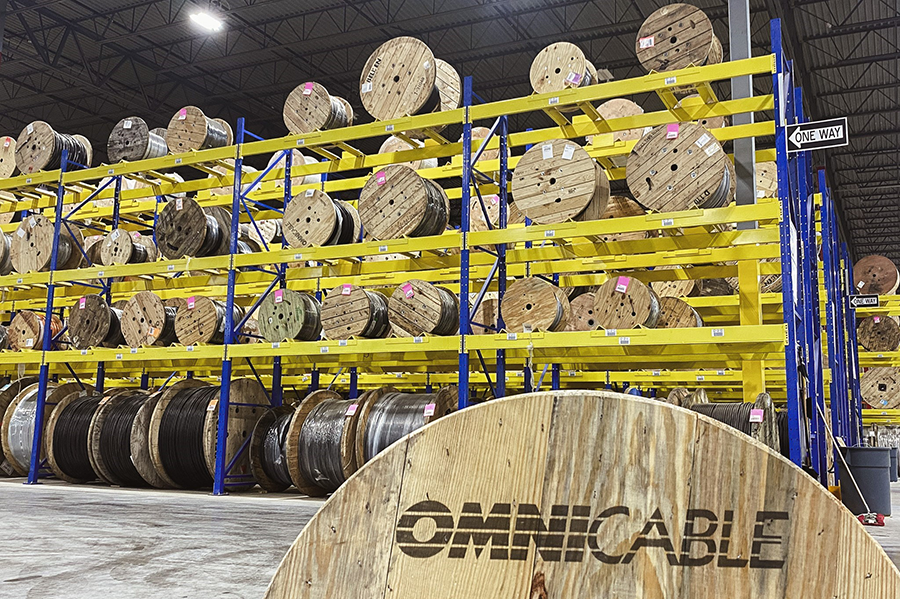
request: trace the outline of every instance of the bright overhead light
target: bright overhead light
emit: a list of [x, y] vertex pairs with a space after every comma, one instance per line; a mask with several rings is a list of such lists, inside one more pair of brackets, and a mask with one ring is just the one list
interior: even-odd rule
[[223, 25], [223, 20], [208, 12], [204, 11], [201, 11], [190, 14], [190, 19], [199, 26], [209, 31], [218, 31], [222, 29]]

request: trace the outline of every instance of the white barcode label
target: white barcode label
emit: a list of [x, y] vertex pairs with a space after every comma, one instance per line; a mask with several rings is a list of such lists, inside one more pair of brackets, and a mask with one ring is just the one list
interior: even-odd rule
[[109, 174], [107, 175], [113, 175], [115, 171], [114, 169], [108, 169], [107, 173]]
[[556, 234], [555, 230], [548, 230], [544, 232], [544, 236], [545, 238], [554, 237]]
[[711, 330], [712, 336], [713, 337], [724, 337], [725, 331], [724, 333], [724, 329], [720, 328], [715, 328]]
[[124, 354], [118, 353], [115, 355], [115, 359], [118, 360], [122, 360]]
[[630, 337], [620, 337], [619, 340], [619, 345], [630, 345]]
[[305, 144], [305, 139], [298, 139], [296, 143], [297, 146], [304, 146]]
[[639, 39], [639, 49], [646, 49], [651, 48], [655, 46], [655, 36], [646, 36], [648, 37], [643, 37]]
[[424, 343], [422, 342], [424, 341], [423, 337], [419, 336], [415, 337], [413, 339], [414, 344]]
[[98, 271], [97, 276], [99, 277], [103, 277], [105, 273], [105, 272], [101, 270], [102, 271]]
[[180, 210], [179, 211], [183, 209], [183, 199], [181, 198], [177, 198], [176, 201], [176, 210]]
[[696, 378], [697, 381], [703, 381], [705, 380], [705, 376], [701, 375], [697, 375]]
[[185, 120], [186, 118], [186, 108], [185, 110], [184, 108], [180, 110], [178, 114], [178, 120]]
[[671, 219], [663, 219], [661, 224], [663, 225], [661, 226], [673, 226], [674, 224], [674, 219], [669, 218]]
[[717, 370], [717, 375], [722, 376], [726, 375], [725, 374], [725, 371], [723, 370]]
[[176, 158], [174, 161], [175, 164], [177, 165], [182, 163], [182, 158]]
[[271, 344], [272, 349], [279, 349], [280, 347], [280, 342], [275, 342]]
[[189, 352], [193, 352], [194, 350], [194, 346], [192, 345], [190, 346], [188, 346], [184, 349]]
[[136, 354], [138, 350], [136, 349], [138, 348], [131, 348], [130, 351], [131, 354]]
[[653, 370], [652, 372], [652, 376], [661, 376], [661, 371], [659, 370]]
[[83, 356], [88, 354], [88, 350], [84, 349], [82, 349], [80, 353], [81, 353]]
[[369, 93], [373, 90], [373, 86], [371, 82], [365, 82], [361, 87], [361, 93]]
[[671, 77], [667, 77], [665, 80], [665, 85], [669, 86], [673, 85], [677, 82], [677, 78], [673, 76]]
[[430, 67], [431, 66], [429, 61], [425, 61], [423, 64], [423, 68], [427, 71]]
[[616, 336], [617, 334], [617, 329], [609, 329], [605, 330], [605, 336], [609, 337], [612, 336]]
[[329, 352], [329, 347], [325, 346], [321, 347], [320, 348], [320, 353], [324, 354]]
[[294, 260], [301, 260], [302, 258], [302, 254], [297, 253], [299, 254], [294, 254]]
[[711, 140], [711, 136], [709, 134], [705, 133], [695, 142], [698, 147], [702, 148]]
[[34, 339], [32, 338], [28, 338], [25, 342], [26, 347], [33, 347], [34, 343]]
[[315, 191], [314, 189], [307, 189], [305, 193], [305, 197], [311, 197], [314, 195]]
[[126, 119], [123, 124], [123, 128], [126, 129], [130, 129], [132, 126], [132, 121]]
[[576, 146], [570, 144], [566, 144], [562, 156], [563, 159], [568, 160], [572, 160], [576, 147]]
[[29, 224], [32, 228], [33, 227], [36, 225], [36, 220], [34, 216], [31, 216], [29, 219]]
[[516, 340], [517, 338], [517, 334], [515, 333], [507, 333], [507, 340]]
[[387, 252], [388, 250], [388, 246], [386, 245], [381, 245], [378, 247], [378, 251], [381, 252]]
[[117, 229], [113, 231], [110, 236], [112, 240], [117, 240], [120, 234], [120, 233], [119, 229]]
[[548, 102], [549, 105], [555, 105], [559, 103], [559, 97], [551, 97]]
[[719, 148], [718, 144], [713, 144], [706, 148], [704, 152], [708, 155], [706, 156], [711, 156], [718, 152]]
[[385, 131], [388, 132], [393, 132], [395, 127], [393, 126], [395, 125], [389, 125], [385, 126]]
[[348, 345], [348, 341], [346, 340], [339, 340], [338, 342], [338, 346], [341, 347], [345, 347]]
[[34, 132], [34, 125], [31, 123], [29, 123], [26, 128], [28, 134], [29, 133], [30, 134]]
[[553, 146], [550, 144], [544, 144], [542, 147], [542, 156], [544, 160], [548, 159], [553, 158]]
[[167, 271], [171, 271], [170, 272], [175, 270], [175, 266], [173, 265], [167, 265]]
[[25, 237], [26, 233], [23, 229], [22, 230], [21, 228], [16, 231], [18, 237]]

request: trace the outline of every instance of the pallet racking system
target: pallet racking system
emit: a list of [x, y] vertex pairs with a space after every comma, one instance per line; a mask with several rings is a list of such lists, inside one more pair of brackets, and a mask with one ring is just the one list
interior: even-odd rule
[[[0, 352], [0, 366], [10, 371], [40, 373], [36, 430], [29, 482], [36, 483], [44, 467], [39, 458], [47, 383], [51, 376], [93, 380], [99, 389], [106, 384], [165, 384], [180, 374], [221, 381], [214, 493], [220, 494], [233, 484], [224, 450], [232, 376], [254, 376], [271, 389], [270, 403], [281, 405], [283, 387], [346, 384], [353, 398], [361, 386], [395, 383], [419, 387], [451, 382], [459, 383], [459, 407], [473, 404], [473, 388], [500, 397], [513, 387], [525, 389], [627, 384], [650, 387], [663, 394], [674, 386], [708, 384], [724, 387], [721, 397], [751, 400], [764, 390], [787, 403], [792, 461], [811, 464], [825, 483], [825, 424], [818, 413], [807, 414], [807, 396], [824, 408], [825, 374], [817, 272], [816, 224], [809, 157], [787, 153], [784, 126], [802, 118], [799, 88], [794, 90], [791, 64], [782, 54], [780, 22], [773, 21], [771, 55], [496, 102], [478, 104], [471, 78], [465, 79], [462, 109], [267, 140], [251, 133], [239, 119], [233, 146], [91, 168], [63, 163], [61, 170], [0, 180], [0, 190], [15, 192], [21, 199], [0, 205], [6, 211], [43, 212], [56, 222], [51, 271], [0, 277], [0, 286], [9, 291], [0, 306], [8, 312], [37, 307], [51, 315], [97, 287], [110, 300], [125, 299], [146, 288], [164, 297], [211, 295], [252, 309], [278, 287], [320, 294], [340, 284], [393, 287], [413, 277], [444, 285], [461, 294], [460, 336], [241, 344], [240, 326], [226, 309], [224, 345], [53, 350], [48, 338], [40, 351]], [[636, 142], [614, 142], [612, 132], [749, 112], [765, 116], [764, 121], [712, 130], [718, 141], [775, 136], [775, 149], [757, 151], [757, 159], [777, 161], [779, 196], [748, 205], [552, 225], [507, 226], [507, 182], [519, 158], [505, 152], [553, 139], [594, 136], [587, 150], [614, 179], [624, 179], [622, 161]], [[278, 215], [295, 195], [312, 186], [292, 184], [292, 177], [319, 174], [324, 192], [358, 191], [368, 177], [357, 175], [388, 164], [426, 158], [451, 158], [448, 165], [419, 171], [422, 176], [443, 181], [451, 201], [485, 210], [485, 196], [499, 197], [500, 225], [487, 231], [470, 231], [470, 212], [463, 208], [460, 229], [437, 236], [308, 248], [268, 248], [255, 254], [237, 254], [237, 227]], [[645, 280], [733, 277], [740, 281], [739, 295], [689, 299], [709, 325], [697, 329], [564, 332], [506, 332], [501, 319], [489, 334], [471, 335], [470, 325], [488, 291], [502, 298], [508, 277], [541, 276], [568, 286], [600, 284], [612, 271]], [[150, 230], [165, 198], [179, 192], [197, 192], [201, 205], [231, 207], [231, 242], [229, 255], [60, 271], [55, 269], [60, 230], [74, 222], [106, 232], [115, 228]], [[632, 117], [604, 120], [594, 106], [598, 100], [655, 93], [667, 109]], [[425, 130], [430, 138], [423, 148], [370, 156], [352, 145], [360, 140]], [[719, 100], [711, 84], [740, 76], [771, 77], [773, 93], [745, 99]], [[841, 416], [833, 427], [852, 435], [850, 398], [842, 393], [844, 364], [829, 344], [832, 410]], [[547, 113], [555, 125], [541, 130], [510, 132], [509, 116], [534, 112]], [[281, 157], [260, 173], [245, 173], [243, 157], [274, 153]], [[603, 234], [653, 230], [658, 236], [641, 241], [601, 242]], [[188, 166], [213, 177], [177, 183], [167, 172]], [[782, 293], [761, 294], [759, 276], [781, 274]], [[293, 149], [318, 153], [322, 163], [293, 166]], [[473, 123], [490, 124], [490, 134], [476, 149], [471, 135]], [[837, 310], [844, 287], [828, 296], [826, 317], [844, 318]], [[444, 139], [436, 129], [462, 124], [462, 143]], [[678, 104], [675, 87], [694, 87], [701, 97]], [[497, 161], [477, 161], [487, 148], [500, 150]], [[123, 190], [125, 178], [143, 183], [143, 189]], [[832, 251], [826, 286], [837, 275]], [[234, 190], [229, 197], [208, 191], [225, 185]], [[390, 261], [367, 261], [384, 253], [402, 256]], [[835, 235], [829, 234], [822, 245], [834, 248]], [[577, 106], [575, 117], [559, 109]], [[811, 438], [804, 441], [808, 421]]]

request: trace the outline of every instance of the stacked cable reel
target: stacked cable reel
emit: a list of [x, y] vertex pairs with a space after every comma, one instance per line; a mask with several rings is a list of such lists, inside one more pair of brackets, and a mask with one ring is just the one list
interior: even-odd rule
[[91, 167], [92, 150], [89, 142], [83, 136], [60, 133], [55, 131], [52, 126], [43, 121], [35, 121], [27, 125], [20, 134], [15, 145], [15, 159], [18, 170], [23, 174], [30, 174], [40, 171], [47, 171], [60, 168], [63, 151], [68, 151], [67, 158], [69, 163], [75, 163], [87, 167]]
[[[659, 72], [676, 70], [694, 66], [722, 63], [724, 57], [721, 43], [713, 31], [712, 22], [702, 10], [687, 4], [671, 4], [662, 7], [650, 15], [640, 27], [636, 41], [636, 53], [639, 60], [648, 72]], [[689, 94], [693, 90], [689, 88], [684, 91]]]
[[514, 281], [507, 288], [501, 304], [502, 315], [506, 330], [511, 332], [554, 331], [564, 331], [570, 319], [571, 309], [569, 299], [561, 288], [539, 277], [529, 277]]
[[186, 106], [178, 111], [171, 119], [168, 125], [165, 140], [169, 150], [175, 154], [227, 146], [233, 139], [233, 134], [227, 124], [218, 119], [211, 119], [205, 115], [201, 109], [195, 106]]
[[760, 393], [755, 402], [733, 403], [703, 403], [690, 405], [690, 409], [715, 419], [740, 431], [777, 452], [781, 452], [781, 446], [776, 412], [770, 396], [766, 393]]
[[353, 124], [354, 118], [352, 107], [346, 99], [330, 95], [327, 90], [322, 84], [314, 82], [304, 82], [291, 91], [284, 105], [283, 116], [285, 125], [291, 134], [299, 135], [316, 131], [347, 127]]
[[864, 294], [891, 295], [895, 293], [900, 285], [900, 273], [895, 265], [889, 258], [878, 255], [869, 255], [857, 261], [853, 266], [854, 287], [855, 293]]
[[417, 174], [412, 168], [402, 165], [389, 165], [372, 175], [361, 190], [358, 205], [359, 216], [367, 234], [377, 240], [393, 239], [405, 237], [421, 237], [442, 234], [449, 224], [450, 212], [449, 201], [445, 192], [438, 184]]
[[43, 350], [44, 336], [49, 334], [51, 342], [50, 348], [55, 349], [59, 346], [67, 343], [66, 338], [59, 338], [65, 327], [63, 320], [57, 314], [52, 314], [50, 325], [46, 327], [46, 313], [37, 311], [23, 310], [16, 313], [8, 328], [9, 346], [13, 351]]
[[331, 340], [347, 340], [354, 337], [369, 338], [387, 338], [391, 332], [389, 317], [388, 300], [383, 293], [348, 284], [330, 290], [322, 302], [321, 317], [321, 325], [325, 338]]
[[121, 329], [126, 343], [129, 347], [136, 348], [144, 346], [170, 346], [177, 340], [177, 333], [175, 323], [178, 309], [176, 305], [168, 305], [157, 295], [149, 291], [140, 291], [130, 298], [122, 310], [121, 323]]
[[0, 179], [12, 177], [16, 171], [16, 149], [17, 141], [12, 137], [8, 136], [0, 137]]
[[76, 349], [86, 349], [96, 347], [118, 347], [125, 342], [122, 331], [123, 311], [108, 304], [105, 297], [94, 294], [81, 297], [69, 311], [68, 325], [69, 331], [69, 338]]
[[388, 304], [389, 320], [394, 334], [400, 337], [416, 337], [424, 335], [448, 336], [456, 334], [459, 328], [459, 319], [460, 309], [458, 297], [447, 289], [418, 279], [413, 279], [402, 284], [393, 291]]
[[268, 295], [260, 304], [258, 311], [258, 319], [260, 334], [267, 341], [275, 343], [287, 340], [310, 341], [318, 340], [322, 333], [322, 324], [321, 305], [315, 297], [309, 294], [287, 289], [277, 289]]
[[[192, 296], [186, 299], [186, 305], [176, 311], [174, 326], [178, 342], [185, 346], [192, 346], [198, 344], [223, 344], [225, 339], [227, 307], [226, 302], [203, 296]], [[244, 316], [244, 309], [235, 303], [232, 307], [232, 321], [234, 326], [238, 325]]]
[[300, 248], [318, 246], [344, 245], [360, 241], [362, 236], [362, 225], [359, 214], [353, 206], [345, 201], [334, 199], [324, 192], [316, 189], [308, 189], [293, 198], [285, 207], [282, 223], [283, 237], [290, 247]]
[[[92, 422], [103, 399], [101, 395], [92, 390], [78, 389], [60, 398], [50, 414], [47, 426], [48, 463], [56, 477], [70, 483], [83, 483], [95, 480], [99, 477], [94, 467], [91, 453], [90, 432]], [[108, 397], [129, 392], [123, 389], [116, 389], [109, 392]]]
[[[599, 72], [593, 63], [587, 59], [583, 51], [574, 44], [567, 42], [556, 42], [544, 48], [534, 59], [531, 66], [529, 76], [532, 88], [537, 93], [553, 93], [575, 88], [584, 87], [612, 79], [611, 75], [606, 69]], [[580, 109], [576, 106], [560, 108], [561, 112], [574, 112]]]
[[[54, 242], [55, 227], [52, 221], [41, 215], [31, 215], [22, 221], [11, 238], [10, 247], [10, 258], [12, 267], [17, 273], [24, 274], [31, 272], [47, 272], [50, 268]], [[56, 266], [56, 270], [68, 270], [80, 268], [84, 263], [84, 255], [81, 248], [85, 245], [81, 229], [73, 225], [61, 225], [60, 230]]]
[[[117, 228], [110, 232], [99, 244], [99, 263], [109, 266], [116, 265], [149, 263], [158, 260], [159, 252], [151, 237], [142, 235], [136, 231], [132, 232]], [[88, 257], [95, 265], [94, 259], [96, 255], [96, 249], [94, 255], [87, 251]]]
[[875, 409], [893, 409], [900, 408], [900, 368], [894, 367], [875, 367], [867, 370], [860, 378], [860, 392], [863, 400]]
[[[13, 401], [24, 389], [38, 382], [38, 377], [34, 376], [15, 379], [4, 385], [0, 389], [0, 422], [2, 422], [2, 418]], [[7, 458], [7, 453], [4, 449], [0, 451], [0, 477], [12, 477], [18, 474], [12, 463], [11, 458]], [[7, 439], [7, 445], [12, 446]]]
[[[195, 379], [186, 379], [168, 386], [160, 395], [151, 415], [149, 427], [149, 451], [151, 460], [159, 476], [167, 486], [174, 488], [197, 489], [211, 488], [215, 471], [218, 410], [220, 387], [208, 385]], [[231, 490], [247, 490], [256, 484], [252, 479], [249, 453], [241, 450], [261, 415], [269, 404], [266, 392], [257, 381], [249, 379], [236, 379], [231, 382], [230, 398], [232, 403], [229, 412], [225, 454], [225, 464], [233, 464], [228, 476], [240, 477], [240, 482], [228, 484]]]
[[198, 257], [224, 255], [230, 252], [231, 230], [231, 213], [222, 207], [210, 207], [202, 208], [194, 199], [178, 198], [173, 202], [168, 202], [159, 215], [155, 229], [158, 248], [161, 254], [167, 259], [179, 259], [185, 257]]
[[879, 315], [861, 318], [857, 326], [857, 335], [858, 343], [868, 351], [879, 352], [890, 352], [900, 349], [900, 326], [897, 321], [897, 317]]
[[594, 316], [599, 327], [607, 330], [630, 329], [641, 327], [656, 328], [660, 317], [660, 299], [650, 287], [636, 278], [625, 276], [611, 276], [595, 293]]
[[135, 116], [130, 116], [119, 121], [110, 134], [107, 146], [107, 154], [111, 163], [126, 161], [130, 162], [148, 159], [159, 158], [167, 155], [169, 151], [165, 136], [161, 135], [155, 130], [151, 130], [147, 124], [142, 118]]
[[[408, 141], [395, 136], [389, 136], [382, 144], [379, 149], [378, 154], [392, 154], [421, 148], [425, 145], [423, 141], [412, 139]], [[434, 168], [438, 167], [438, 162], [437, 158], [421, 158], [406, 162], [395, 162], [392, 164], [399, 164], [407, 166], [415, 170]], [[415, 147], [411, 143], [415, 144]]]

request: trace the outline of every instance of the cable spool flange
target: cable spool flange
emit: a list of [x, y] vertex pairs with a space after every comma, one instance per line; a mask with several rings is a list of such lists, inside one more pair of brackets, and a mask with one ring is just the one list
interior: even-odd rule
[[[569, 89], [587, 86], [595, 83], [595, 70], [579, 47], [569, 42], [556, 42], [542, 49], [534, 59], [530, 68], [529, 76], [532, 88], [537, 93], [550, 93], [563, 91]], [[577, 105], [560, 109], [565, 112], [572, 112], [578, 110]]]
[[0, 179], [12, 177], [16, 170], [16, 161], [15, 157], [17, 140], [9, 136], [0, 137]]
[[231, 215], [227, 210], [217, 207], [202, 208], [194, 199], [178, 199], [168, 202], [160, 214], [156, 226], [156, 234], [158, 247], [163, 256], [170, 259], [179, 259], [183, 257], [200, 257], [226, 254], [230, 248]]
[[[709, 130], [717, 129], [728, 126], [729, 121], [727, 116], [705, 116], [696, 120], [696, 123], [704, 127]], [[700, 99], [700, 95], [697, 93], [691, 93], [680, 100], [675, 106], [675, 110], [681, 109], [684, 100], [693, 99]], [[758, 169], [760, 162], [755, 166]]]
[[[210, 344], [224, 344], [226, 306], [225, 302], [201, 296], [188, 298], [186, 307], [178, 310], [175, 319], [175, 330], [179, 343], [189, 347], [199, 343]], [[243, 317], [243, 308], [235, 303], [232, 313], [234, 326], [238, 324]]]
[[377, 240], [407, 237], [419, 237], [442, 234], [449, 222], [449, 201], [443, 189], [433, 181], [423, 178], [410, 168], [403, 165], [389, 165], [372, 175], [361, 190], [359, 202], [359, 216], [368, 235]]
[[[660, 298], [671, 297], [679, 298], [684, 297], [693, 297], [699, 294], [700, 288], [700, 281], [687, 278], [676, 278], [672, 280], [653, 281], [649, 284], [651, 288]], [[655, 270], [676, 270], [680, 271], [685, 270], [685, 267], [672, 265], [665, 265], [656, 268]]]
[[537, 224], [550, 224], [564, 222], [573, 219], [583, 212], [593, 200], [597, 202], [600, 215], [605, 211], [609, 196], [609, 182], [604, 170], [597, 167], [596, 163], [581, 146], [571, 141], [556, 139], [536, 145], [526, 152], [517, 165], [512, 178], [512, 192], [517, 209]]
[[[107, 394], [101, 401], [91, 422], [88, 438], [91, 464], [98, 477], [108, 484], [131, 487], [143, 487], [149, 484], [142, 476], [136, 465], [141, 457], [132, 451], [132, 440], [137, 416], [151, 395], [143, 390], [124, 389], [119, 392]], [[149, 463], [149, 454], [144, 457]]]
[[857, 336], [859, 344], [869, 351], [885, 352], [897, 350], [900, 346], [900, 326], [893, 318], [882, 315], [862, 318], [857, 327]]
[[[54, 242], [54, 224], [42, 215], [31, 215], [22, 221], [11, 238], [10, 251], [10, 260], [15, 271], [21, 274], [32, 272], [49, 270]], [[60, 230], [57, 264], [57, 270], [67, 270], [76, 269], [82, 266], [84, 257], [80, 249], [84, 243], [82, 232], [78, 227], [71, 225]]]
[[508, 286], [501, 305], [501, 311], [506, 330], [513, 332], [548, 331], [564, 331], [570, 317], [570, 303], [564, 291], [558, 287], [538, 277], [530, 277], [516, 280]]
[[391, 387], [383, 387], [370, 391], [361, 397], [361, 408], [358, 415], [356, 437], [356, 457], [359, 467], [369, 461], [394, 442], [406, 435], [456, 410], [458, 394], [456, 387], [447, 386], [432, 394], [404, 394]]
[[441, 336], [453, 335], [458, 331], [460, 310], [458, 297], [447, 289], [418, 279], [413, 279], [402, 284], [395, 289], [388, 303], [390, 323], [395, 334], [401, 337], [415, 337], [427, 334]]
[[70, 340], [76, 349], [85, 349], [93, 347], [117, 347], [125, 343], [121, 328], [122, 310], [111, 307], [101, 295], [93, 294], [81, 297], [69, 311], [68, 323]]
[[566, 331], [585, 331], [596, 330], [598, 326], [594, 315], [595, 293], [588, 292], [578, 296], [570, 301], [570, 305], [571, 315], [566, 327]]
[[53, 473], [60, 479], [73, 484], [85, 483], [98, 478], [90, 457], [90, 425], [102, 398], [91, 390], [79, 389], [60, 397], [50, 414], [47, 424], [48, 454], [48, 462]]
[[11, 258], [12, 244], [12, 237], [8, 234], [0, 232], [0, 275], [4, 276], [9, 274], [13, 271], [13, 267]]
[[300, 248], [305, 247], [348, 244], [358, 240], [358, 231], [356, 223], [359, 219], [355, 209], [350, 204], [333, 199], [324, 192], [314, 189], [309, 189], [295, 196], [285, 207], [282, 225], [284, 238], [290, 246]]
[[175, 325], [177, 308], [166, 306], [162, 299], [150, 291], [140, 291], [130, 298], [123, 309], [121, 324], [122, 331], [125, 341], [129, 347], [137, 348], [144, 346], [169, 346], [177, 340]]
[[390, 334], [391, 329], [388, 317], [388, 300], [381, 292], [350, 285], [343, 285], [329, 291], [322, 304], [321, 323], [325, 337], [330, 340], [345, 340], [353, 337], [374, 338], [384, 338]]
[[228, 130], [221, 123], [207, 117], [200, 108], [193, 106], [187, 106], [178, 111], [171, 119], [167, 128], [166, 140], [169, 150], [173, 153], [181, 153], [189, 151], [223, 147], [228, 145]]
[[[2, 424], [2, 419], [11, 403], [24, 388], [38, 382], [38, 377], [25, 377], [13, 380], [0, 388], [0, 424]], [[2, 444], [0, 444], [0, 477], [11, 477], [17, 475], [16, 471], [4, 452]]]
[[135, 116], [130, 116], [119, 121], [110, 134], [107, 146], [107, 154], [110, 162], [115, 163], [122, 161], [129, 161], [129, 162], [162, 157], [168, 155], [168, 148], [165, 138], [150, 129], [146, 122], [142, 118]]
[[659, 297], [660, 311], [656, 327], [661, 329], [670, 328], [690, 328], [703, 326], [703, 321], [698, 312], [689, 304], [683, 300], [676, 297]]
[[[435, 58], [435, 86], [437, 90], [440, 104], [437, 111], [448, 111], [457, 109], [461, 105], [462, 97], [462, 81], [459, 74], [454, 67], [445, 61]], [[406, 130], [407, 137], [424, 139], [428, 137], [427, 130]], [[443, 131], [446, 127], [442, 125], [429, 128], [433, 133]]]
[[436, 72], [434, 55], [427, 45], [416, 38], [402, 36], [390, 40], [378, 47], [367, 60], [360, 77], [360, 96], [364, 109], [377, 120], [387, 120], [439, 110], [441, 103], [440, 94], [436, 86]]
[[892, 295], [896, 292], [900, 283], [900, 275], [897, 268], [889, 258], [878, 255], [869, 255], [857, 261], [853, 268], [855, 293], [866, 294]]
[[710, 19], [702, 10], [687, 4], [670, 4], [655, 11], [644, 21], [639, 30], [636, 42], [636, 51], [638, 59], [647, 71], [667, 71], [705, 65], [713, 54], [715, 37]]
[[[383, 142], [378, 151], [378, 154], [389, 154], [406, 151], [414, 149], [410, 143], [404, 140], [394, 136], [390, 136]], [[415, 170], [434, 168], [438, 167], [438, 162], [437, 158], [424, 158], [406, 162], [397, 162], [393, 164], [407, 166]], [[414, 139], [412, 140], [418, 148], [424, 147], [424, 142]]]
[[[45, 314], [34, 311], [24, 310], [17, 313], [8, 327], [10, 348], [16, 351], [31, 350], [42, 350], [45, 331]], [[49, 334], [54, 337], [62, 331], [65, 326], [57, 314], [52, 314]], [[56, 344], [51, 342], [51, 349], [56, 349]]]
[[602, 285], [595, 293], [595, 313], [599, 326], [605, 329], [632, 329], [641, 326], [648, 328], [655, 328], [659, 318], [660, 306], [659, 299], [649, 286], [639, 280], [626, 276], [613, 276]]
[[15, 154], [16, 165], [22, 174], [30, 174], [39, 171], [52, 170], [60, 167], [63, 150], [68, 150], [68, 161], [86, 166], [90, 166], [91, 151], [89, 142], [82, 136], [78, 136], [58, 133], [47, 123], [43, 121], [36, 121], [27, 125], [20, 134], [17, 140]]
[[268, 341], [273, 343], [288, 340], [313, 341], [319, 339], [322, 331], [321, 316], [321, 305], [312, 295], [288, 289], [280, 289], [272, 292], [260, 303], [258, 314], [259, 329], [262, 336]]
[[723, 206], [727, 203], [731, 180], [727, 157], [718, 141], [705, 128], [693, 123], [678, 123], [656, 127], [642, 137], [634, 147], [627, 160], [627, 184], [635, 199], [647, 208], [660, 212], [682, 211], [691, 208], [714, 208]]
[[762, 198], [778, 198], [778, 185], [777, 164], [773, 161], [767, 161], [765, 162], [759, 162], [755, 165], [756, 173], [756, 179], [757, 197]]
[[331, 96], [325, 86], [316, 82], [305, 82], [293, 89], [288, 96], [285, 102], [283, 112], [284, 123], [291, 134], [298, 135], [318, 131], [346, 127], [351, 124], [352, 112], [348, 113], [344, 103], [337, 96]]
[[900, 407], [900, 368], [892, 367], [876, 367], [868, 370], [862, 374], [860, 381], [860, 389], [863, 400], [876, 409], [894, 409]]
[[135, 232], [136, 238], [129, 232], [123, 229], [115, 229], [101, 241], [100, 254], [101, 262], [105, 265], [110, 266], [118, 264], [137, 264], [150, 262], [150, 254], [146, 246], [138, 241], [140, 234]]

